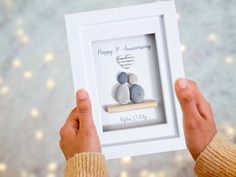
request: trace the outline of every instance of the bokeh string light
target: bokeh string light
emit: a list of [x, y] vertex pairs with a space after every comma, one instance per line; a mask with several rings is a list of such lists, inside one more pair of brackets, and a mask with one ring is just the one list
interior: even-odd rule
[[49, 173], [48, 175], [47, 173], [47, 177], [55, 177], [57, 176], [53, 173]]
[[164, 171], [161, 171], [157, 172], [157, 173], [156, 177], [166, 177], [166, 172]]
[[186, 46], [183, 44], [181, 44], [180, 48], [182, 53], [185, 53], [186, 51]]
[[161, 170], [157, 172], [153, 171], [143, 170], [141, 170], [139, 174], [139, 177], [166, 177], [166, 171], [165, 170]]
[[20, 177], [28, 177], [29, 175], [27, 171], [23, 170], [20, 172]]
[[51, 162], [49, 163], [47, 168], [49, 172], [55, 172], [57, 170], [58, 166], [56, 162]]
[[45, 54], [44, 59], [44, 63], [51, 63], [55, 58], [53, 53], [49, 52]]
[[5, 0], [3, 1], [5, 6], [7, 10], [12, 7], [13, 4], [12, 0]]
[[48, 79], [46, 82], [46, 86], [48, 90], [50, 90], [54, 89], [55, 85], [55, 81], [51, 79]]
[[30, 39], [28, 35], [26, 34], [24, 29], [23, 28], [23, 19], [19, 18], [16, 23], [17, 24], [16, 31], [16, 35], [19, 39], [22, 44], [26, 44], [29, 43]]
[[142, 177], [147, 177], [149, 173], [148, 170], [144, 169], [143, 169], [139, 172], [139, 176]]
[[20, 37], [20, 42], [21, 40], [22, 44], [26, 44], [30, 42], [29, 41], [30, 39], [28, 38], [30, 37], [25, 34], [24, 34]]
[[33, 74], [31, 71], [28, 70], [24, 72], [23, 75], [24, 79], [26, 80], [30, 80], [32, 78]]
[[2, 77], [0, 77], [0, 96], [4, 96], [8, 94], [10, 89], [9, 88], [7, 85], [4, 85], [4, 81]]
[[44, 138], [44, 133], [41, 131], [39, 130], [35, 132], [35, 139], [40, 141], [41, 140]]
[[19, 68], [21, 65], [21, 59], [17, 58], [15, 58], [12, 62], [12, 67], [15, 68]]
[[233, 129], [233, 125], [231, 125], [227, 122], [223, 122], [220, 128], [221, 129], [221, 133], [222, 133], [227, 137], [230, 139], [234, 139], [232, 138], [236, 137], [236, 132], [234, 128]]
[[175, 159], [176, 163], [179, 164], [183, 163], [184, 159], [182, 155], [180, 154], [176, 154]]
[[217, 37], [216, 33], [212, 33], [214, 32], [208, 34], [208, 40], [209, 42], [214, 44], [217, 43], [218, 39], [218, 35]]
[[181, 18], [179, 13], [176, 13], [176, 17], [178, 22], [180, 21], [180, 17]]
[[128, 172], [124, 170], [120, 172], [120, 177], [128, 177]]
[[21, 28], [17, 28], [16, 30], [16, 34], [20, 39], [24, 34], [24, 30]]
[[4, 163], [0, 162], [0, 175], [3, 171], [4, 173], [7, 169], [7, 165]]
[[121, 160], [121, 163], [124, 164], [130, 164], [131, 162], [131, 157], [129, 156], [125, 157], [124, 156]]
[[232, 65], [234, 62], [234, 58], [231, 56], [229, 55], [225, 57], [225, 64], [230, 65]]
[[9, 92], [9, 87], [5, 85], [4, 84], [1, 88], [0, 86], [0, 95], [3, 96], [8, 94]]
[[156, 173], [154, 172], [149, 172], [148, 177], [156, 177]]
[[227, 135], [231, 137], [234, 136], [235, 136], [235, 131], [233, 127], [228, 127], [228, 129], [226, 131]]
[[36, 108], [32, 108], [30, 112], [31, 116], [34, 118], [40, 117], [39, 116], [40, 114], [38, 109]]

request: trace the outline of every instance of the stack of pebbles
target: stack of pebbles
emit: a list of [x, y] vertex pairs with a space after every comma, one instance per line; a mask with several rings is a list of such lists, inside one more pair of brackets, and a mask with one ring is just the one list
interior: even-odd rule
[[128, 74], [125, 72], [121, 72], [118, 76], [118, 81], [121, 85], [117, 88], [116, 94], [116, 98], [119, 103], [123, 105], [130, 103], [131, 100], [134, 103], [139, 103], [143, 101], [144, 97], [144, 90], [141, 86], [137, 84], [137, 80], [138, 80], [136, 75], [132, 73]]

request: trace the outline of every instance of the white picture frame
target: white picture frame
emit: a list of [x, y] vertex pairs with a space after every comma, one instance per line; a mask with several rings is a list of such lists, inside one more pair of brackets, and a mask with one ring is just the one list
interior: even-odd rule
[[[184, 77], [184, 73], [180, 47], [180, 42], [174, 1], [170, 0], [140, 5], [78, 13], [65, 15], [66, 26], [67, 32], [74, 86], [75, 91], [82, 87], [87, 90], [91, 98], [93, 117], [100, 140], [103, 152], [107, 159], [116, 158], [183, 149], [185, 148], [185, 144], [182, 123], [182, 115], [181, 110], [174, 92], [174, 83], [177, 78]], [[157, 103], [157, 107], [145, 109], [140, 109], [115, 113], [109, 113], [104, 106], [108, 103], [114, 104], [114, 90], [113, 85], [118, 83], [116, 79], [118, 73], [123, 71], [132, 72], [137, 73], [140, 81], [144, 87], [145, 95], [149, 98], [156, 98]], [[125, 61], [126, 69], [117, 58], [121, 56], [127, 56], [129, 53], [135, 59], [128, 63]]]

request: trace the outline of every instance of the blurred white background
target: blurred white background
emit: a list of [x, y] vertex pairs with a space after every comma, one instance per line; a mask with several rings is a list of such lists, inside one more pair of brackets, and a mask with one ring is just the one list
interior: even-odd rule
[[[151, 0], [51, 0], [44, 1], [37, 0], [0, 0], [0, 177], [63, 177], [64, 159], [58, 145], [60, 128], [63, 124], [68, 114], [75, 104], [74, 95], [64, 20], [64, 14], [82, 11], [124, 6], [152, 2]], [[176, 3], [178, 12], [177, 16], [179, 24], [182, 47], [182, 51], [186, 76], [196, 81], [206, 97], [211, 103], [214, 110], [219, 132], [236, 143], [236, 91], [236, 52], [235, 48], [236, 40], [236, 0], [230, 0], [225, 1], [219, 0], [177, 0]], [[108, 161], [109, 174], [113, 177], [193, 177], [193, 162], [187, 151], [180, 151], [134, 157], [129, 157]]]

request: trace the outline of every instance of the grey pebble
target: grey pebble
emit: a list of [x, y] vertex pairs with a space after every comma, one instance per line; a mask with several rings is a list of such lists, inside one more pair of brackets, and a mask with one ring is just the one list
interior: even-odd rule
[[137, 80], [137, 76], [135, 74], [131, 73], [130, 75], [129, 73], [128, 80], [130, 84], [136, 84], [138, 79]]
[[121, 72], [118, 76], [118, 82], [121, 84], [127, 83], [128, 81], [128, 74], [125, 72]]
[[127, 83], [120, 85], [117, 89], [116, 94], [116, 98], [119, 103], [123, 105], [126, 104], [130, 102], [130, 95], [129, 88]]
[[144, 90], [141, 86], [137, 84], [133, 84], [130, 89], [130, 97], [131, 101], [135, 102], [133, 103], [138, 103], [143, 101], [144, 97], [145, 93], [144, 95]]

